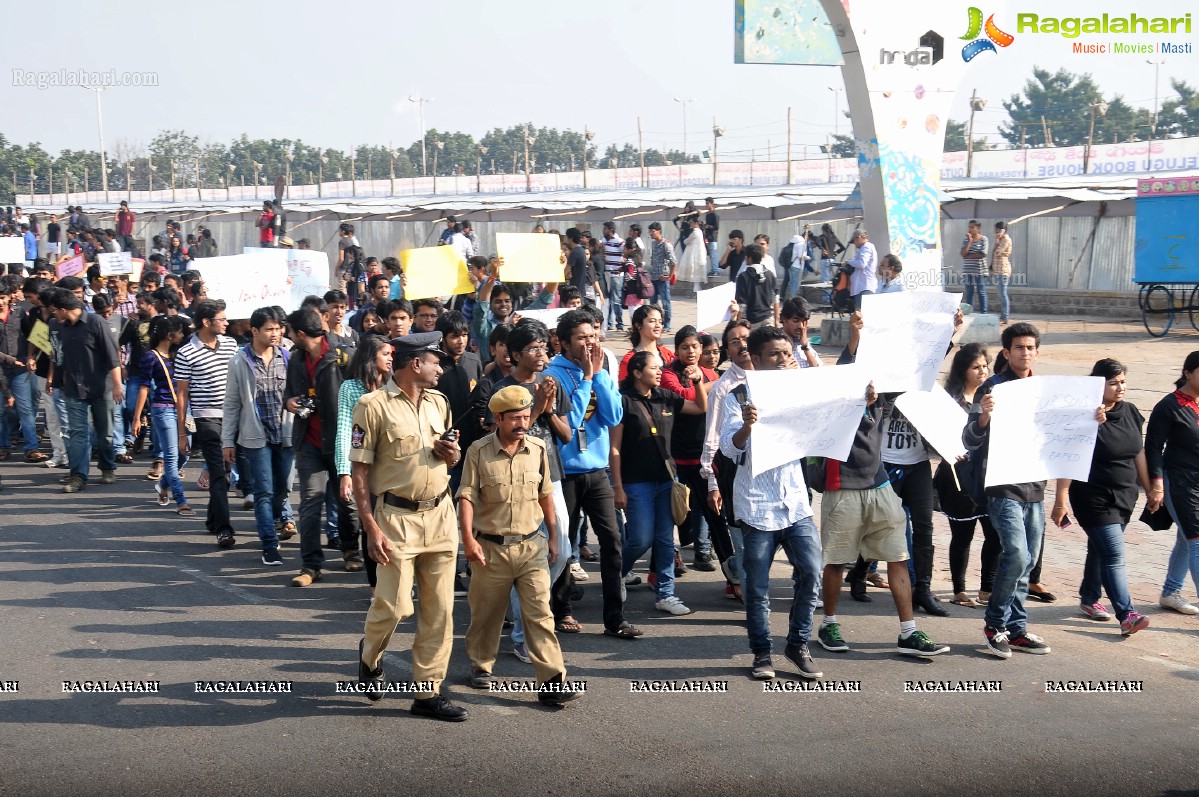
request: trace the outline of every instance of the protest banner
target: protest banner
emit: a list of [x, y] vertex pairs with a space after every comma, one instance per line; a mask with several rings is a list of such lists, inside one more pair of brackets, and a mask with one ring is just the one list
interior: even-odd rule
[[895, 406], [928, 444], [934, 448], [941, 458], [952, 464], [967, 452], [962, 442], [962, 433], [969, 416], [947, 392], [937, 384], [931, 391], [913, 391], [905, 393], [896, 400]]
[[959, 299], [958, 295], [937, 291], [904, 291], [864, 296], [862, 300], [863, 325], [855, 362], [866, 369], [879, 392], [929, 391], [935, 383], [953, 333], [953, 320]]
[[15, 263], [23, 263], [25, 260], [25, 253], [23, 237], [19, 236], [13, 236], [11, 237], [0, 237], [0, 264]]
[[105, 277], [120, 275], [128, 275], [132, 273], [133, 269], [132, 256], [130, 252], [109, 253], [97, 253], [96, 259], [101, 275]]
[[398, 254], [406, 280], [403, 296], [409, 300], [424, 298], [437, 298], [465, 293], [472, 293], [475, 289], [470, 281], [465, 261], [452, 246], [435, 246], [403, 250]]
[[994, 406], [990, 422], [988, 463], [984, 483], [986, 487], [1062, 478], [1084, 481], [1088, 478], [1098, 429], [1095, 413], [1102, 401], [1105, 380], [1099, 377], [1032, 376], [999, 384], [993, 388]]
[[555, 329], [560, 318], [564, 313], [568, 312], [570, 308], [555, 308], [553, 309], [541, 309], [537, 310], [523, 309], [514, 313], [518, 320], [529, 319], [534, 319], [539, 321], [551, 330]]
[[145, 260], [141, 258], [131, 258], [132, 268], [128, 275], [130, 283], [136, 283], [139, 281], [144, 270]]
[[36, 320], [31, 329], [28, 338], [29, 343], [48, 355], [52, 355], [52, 349], [48, 324], [41, 320]]
[[261, 257], [283, 264], [287, 274], [289, 290], [287, 301], [280, 305], [290, 312], [299, 309], [306, 297], [312, 295], [323, 297], [329, 289], [329, 275], [328, 254], [319, 250], [301, 250], [278, 248], [243, 247], [243, 255]]
[[504, 260], [500, 270], [500, 278], [502, 282], [547, 283], [560, 283], [565, 281], [565, 270], [560, 258], [561, 252], [560, 240], [557, 236], [539, 233], [497, 233], [495, 237], [497, 254]]
[[78, 275], [82, 273], [86, 270], [86, 265], [83, 254], [70, 257], [66, 257], [59, 260], [55, 267], [57, 278], [61, 279], [65, 277]]
[[750, 371], [746, 373], [750, 400], [758, 410], [758, 420], [750, 436], [750, 473], [755, 477], [768, 470], [808, 456], [820, 456], [843, 461], [847, 458], [865, 406], [865, 394], [869, 380], [868, 375], [857, 364], [818, 368], [792, 369], [781, 371]]
[[192, 262], [191, 267], [200, 273], [209, 296], [226, 301], [226, 314], [229, 319], [249, 318], [256, 309], [266, 306], [285, 306], [290, 298], [290, 287], [287, 280], [287, 265], [285, 259], [257, 254], [245, 254], [198, 259]]
[[730, 318], [729, 305], [735, 300], [736, 284], [731, 281], [717, 287], [696, 292], [697, 329], [702, 330], [727, 322]]

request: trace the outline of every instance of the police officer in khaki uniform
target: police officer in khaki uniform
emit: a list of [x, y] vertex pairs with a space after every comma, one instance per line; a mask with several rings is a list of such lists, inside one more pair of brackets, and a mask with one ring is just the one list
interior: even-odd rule
[[[465, 458], [462, 482], [457, 497], [464, 553], [473, 566], [468, 598], [472, 619], [466, 635], [467, 652], [472, 662], [471, 687], [489, 689], [510, 592], [515, 585], [523, 617], [527, 649], [540, 686], [539, 699], [543, 704], [560, 705], [578, 697], [580, 693], [564, 689], [565, 668], [551, 613], [549, 564], [558, 556], [553, 486], [547, 449], [542, 441], [527, 434], [531, 422], [532, 394], [523, 386], [511, 385], [494, 393], [487, 404], [496, 421], [496, 431], [472, 444]], [[542, 532], [543, 519], [549, 536]]]
[[[458, 540], [452, 500], [449, 495], [449, 471], [462, 457], [454, 434], [445, 435], [451, 427], [448, 400], [433, 388], [442, 374], [439, 332], [394, 338], [393, 379], [385, 388], [363, 396], [354, 409], [350, 453], [352, 484], [370, 555], [377, 564], [377, 586], [365, 623], [364, 637], [359, 646], [359, 678], [371, 700], [379, 700], [385, 692], [385, 677], [380, 661], [398, 623], [414, 613], [412, 590], [415, 585], [420, 597], [412, 655], [412, 681], [431, 685], [428, 691], [418, 690], [411, 710], [414, 714], [450, 721], [465, 721], [469, 713], [439, 694], [440, 684], [445, 679], [452, 646], [453, 579]], [[372, 508], [370, 495], [379, 497]]]

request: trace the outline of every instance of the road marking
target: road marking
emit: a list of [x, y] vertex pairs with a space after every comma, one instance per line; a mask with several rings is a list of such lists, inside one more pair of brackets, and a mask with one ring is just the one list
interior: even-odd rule
[[493, 706], [488, 706], [489, 710], [498, 714], [507, 716], [512, 715], [516, 715], [518, 712], [514, 709], [505, 706], [501, 706], [491, 705]]
[[221, 581], [200, 571], [192, 569], [181, 569], [181, 572], [186, 573], [203, 582], [240, 598], [250, 603], [261, 605], [268, 605], [269, 601], [242, 588]]
[[1176, 662], [1165, 658], [1150, 656], [1143, 656], [1140, 659], [1148, 662], [1152, 662], [1177, 671], [1183, 671], [1199, 673], [1199, 668], [1194, 667]]

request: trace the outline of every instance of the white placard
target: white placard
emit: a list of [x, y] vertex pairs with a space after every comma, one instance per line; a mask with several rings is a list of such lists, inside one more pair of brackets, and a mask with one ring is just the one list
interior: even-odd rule
[[286, 306], [290, 299], [290, 286], [288, 282], [286, 259], [256, 254], [248, 254], [197, 259], [191, 263], [191, 268], [199, 272], [207, 288], [208, 296], [213, 299], [223, 299], [226, 303], [226, 314], [229, 319], [249, 318], [256, 309], [267, 306]]
[[101, 276], [129, 275], [133, 272], [132, 254], [128, 252], [119, 252], [117, 253], [98, 253], [96, 259], [100, 269]]
[[808, 456], [821, 456], [843, 461], [847, 458], [865, 407], [865, 393], [870, 378], [858, 365], [837, 366], [776, 371], [750, 371], [746, 374], [750, 400], [758, 410], [758, 420], [750, 437], [750, 473], [755, 477], [766, 471]]
[[23, 263], [25, 260], [25, 250], [23, 237], [19, 236], [13, 237], [0, 237], [0, 263]]
[[552, 330], [556, 329], [559, 320], [561, 316], [570, 310], [570, 308], [555, 308], [553, 309], [525, 309], [519, 310], [513, 313], [523, 319], [534, 319], [539, 321], [545, 325], [548, 329]]
[[696, 293], [696, 300], [697, 318], [696, 327], [701, 331], [717, 325], [730, 321], [729, 304], [735, 300], [736, 290], [736, 282], [729, 282], [714, 288], [703, 290]]
[[864, 296], [862, 302], [863, 325], [855, 362], [867, 370], [879, 392], [929, 391], [935, 383], [953, 333], [953, 316], [958, 307], [958, 295], [937, 291], [904, 291]]
[[290, 286], [288, 300], [280, 305], [290, 312], [299, 309], [306, 297], [310, 295], [323, 296], [329, 289], [329, 263], [327, 254], [320, 250], [299, 250], [295, 249], [244, 247], [243, 254], [249, 256], [264, 257], [283, 264], [286, 269]]
[[942, 458], [952, 464], [961, 456], [965, 455], [966, 449], [962, 442], [962, 434], [969, 416], [954, 399], [939, 385], [934, 385], [933, 391], [911, 391], [900, 396], [895, 403], [896, 407], [929, 445], [933, 447]]
[[996, 385], [992, 391], [995, 406], [990, 421], [988, 461], [985, 482], [986, 487], [1062, 478], [1084, 481], [1088, 478], [1098, 429], [1095, 413], [1103, 398], [1104, 380], [1100, 377], [1033, 376]]

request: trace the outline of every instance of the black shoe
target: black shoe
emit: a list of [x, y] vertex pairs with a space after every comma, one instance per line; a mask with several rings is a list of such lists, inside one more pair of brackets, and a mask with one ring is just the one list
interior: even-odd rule
[[863, 578], [862, 580], [850, 580], [850, 594], [852, 599], [859, 602], [872, 602], [872, 598], [867, 595], [867, 589], [866, 582]]
[[262, 564], [269, 566], [281, 566], [283, 562], [280, 554], [278, 548], [271, 548], [263, 551], [261, 558]]
[[493, 681], [491, 673], [484, 670], [477, 669], [473, 669], [469, 682], [471, 688], [488, 690]]
[[715, 556], [709, 552], [707, 553], [697, 553], [694, 558], [693, 562], [691, 566], [693, 569], [705, 572], [713, 572], [718, 568], [714, 562]]
[[821, 678], [823, 674], [812, 658], [807, 645], [794, 645], [788, 644], [784, 651], [784, 656], [797, 667], [798, 673], [801, 677], [809, 680]]
[[432, 698], [414, 700], [411, 709], [412, 714], [436, 719], [444, 721], [456, 722], [465, 721], [470, 716], [466, 709], [453, 705], [449, 700], [440, 695], [436, 695]]
[[464, 574], [456, 574], [454, 582], [454, 597], [467, 597], [469, 593], [469, 586], [463, 575]]
[[756, 680], [771, 680], [775, 678], [776, 674], [769, 654], [765, 654], [754, 657], [751, 668], [751, 677]]
[[381, 664], [373, 670], [369, 669], [362, 659], [362, 654], [364, 647], [364, 639], [360, 639], [358, 651], [358, 683], [366, 686], [366, 697], [372, 701], [377, 701], [382, 698], [385, 692], [386, 677]]
[[932, 616], [945, 617], [951, 614], [937, 602], [931, 592], [927, 590], [918, 590], [913, 593], [913, 603], [915, 607]]
[[224, 549], [232, 548], [235, 543], [234, 532], [226, 530], [218, 534], [217, 539], [217, 546]]
[[323, 547], [324, 549], [328, 550], [341, 551], [339, 536], [335, 536], [329, 537]]
[[581, 692], [563, 689], [563, 677], [559, 675], [543, 684], [539, 691], [538, 700], [542, 705], [553, 706], [562, 706], [581, 697]]

